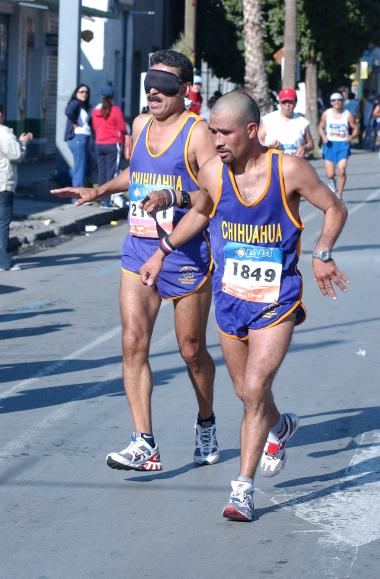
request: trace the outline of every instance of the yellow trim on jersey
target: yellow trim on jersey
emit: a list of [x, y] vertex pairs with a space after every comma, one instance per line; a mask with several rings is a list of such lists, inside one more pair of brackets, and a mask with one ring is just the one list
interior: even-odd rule
[[264, 326], [258, 329], [267, 329], [273, 327], [277, 325], [291, 315], [302, 303], [301, 299], [299, 299], [290, 309], [279, 318], [275, 321], [268, 325]]
[[140, 277], [140, 274], [138, 274], [129, 270], [125, 269], [126, 268], [121, 267], [122, 272], [127, 274], [132, 275], [136, 277]]
[[148, 122], [152, 120], [154, 116], [150, 115], [142, 127], [136, 139], [135, 143], [133, 143], [131, 155], [129, 163], [132, 161], [133, 154], [138, 141], [142, 132], [146, 126]]
[[209, 279], [213, 269], [214, 261], [212, 254], [211, 247], [209, 240], [203, 231], [202, 235], [207, 244], [209, 253], [209, 259], [210, 261], [208, 271], [201, 283], [197, 286], [197, 288], [185, 294], [183, 294], [179, 296], [175, 296], [168, 298], [161, 298], [162, 300], [167, 301], [172, 301], [178, 299], [188, 296], [197, 292], [207, 281]]
[[149, 140], [149, 134], [150, 130], [154, 117], [150, 121], [150, 123], [146, 133], [145, 143], [148, 154], [153, 158], [157, 158], [161, 156], [174, 142], [180, 133], [183, 129], [186, 123], [189, 118], [197, 118], [197, 115], [190, 113], [185, 118], [168, 144], [160, 151], [156, 154], [154, 154], [150, 151], [148, 142]]
[[286, 196], [284, 180], [282, 166], [282, 158], [283, 154], [281, 150], [276, 152], [279, 156], [278, 162], [280, 182], [281, 192], [282, 199], [285, 210], [289, 218], [292, 222], [298, 229], [302, 231], [304, 229], [304, 225], [302, 224], [301, 220], [297, 220], [295, 216], [291, 212]]
[[235, 335], [229, 334], [223, 331], [217, 326], [219, 333], [228, 338], [233, 339], [240, 341], [247, 341], [248, 339], [248, 334], [244, 337], [239, 337]]
[[268, 174], [267, 183], [265, 188], [262, 194], [260, 194], [258, 198], [252, 203], [247, 203], [244, 199], [240, 193], [236, 183], [235, 177], [233, 173], [231, 165], [229, 165], [228, 169], [231, 182], [236, 195], [239, 201], [246, 207], [253, 207], [260, 203], [267, 193], [271, 182], [272, 157], [273, 150], [269, 148], [268, 152], [269, 156], [268, 167]]
[[[197, 186], [199, 186], [198, 180], [197, 179], [193, 173], [192, 169], [191, 169], [188, 157], [188, 149], [191, 136], [192, 132], [194, 128], [202, 119], [199, 117], [197, 119], [190, 128], [189, 133], [186, 140], [184, 150], [184, 158], [186, 167], [189, 174]], [[194, 118], [198, 116], [196, 114], [195, 117], [194, 117], [190, 116], [187, 118]]]
[[[210, 279], [211, 274], [211, 270], [210, 268], [202, 281], [197, 287], [197, 288], [187, 293], [177, 296], [175, 296], [167, 298], [160, 298], [164, 301], [172, 301], [181, 299], [193, 294], [194, 294], [201, 289], [206, 282]], [[213, 263], [212, 258], [211, 260], [211, 266]]]
[[217, 195], [214, 203], [213, 208], [209, 216], [210, 218], [214, 218], [222, 193], [222, 184], [223, 186], [222, 180], [223, 164], [222, 162], [218, 173], [218, 182]]

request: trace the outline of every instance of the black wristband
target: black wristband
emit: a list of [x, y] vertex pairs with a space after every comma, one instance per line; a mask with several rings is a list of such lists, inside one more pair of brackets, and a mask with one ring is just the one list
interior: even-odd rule
[[181, 191], [181, 202], [179, 206], [180, 208], [184, 208], [189, 209], [191, 206], [191, 198], [190, 194], [186, 191]]

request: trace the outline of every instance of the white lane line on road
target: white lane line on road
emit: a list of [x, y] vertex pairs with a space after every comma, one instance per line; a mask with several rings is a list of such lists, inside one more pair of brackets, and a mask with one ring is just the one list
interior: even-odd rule
[[[345, 547], [357, 547], [367, 544], [380, 538], [380, 452], [379, 448], [380, 440], [380, 431], [362, 434], [359, 445], [342, 477], [333, 486], [319, 492], [319, 497], [310, 500], [307, 494], [286, 494], [281, 492], [271, 499], [276, 505], [286, 501], [287, 507], [291, 507], [295, 515], [324, 531], [325, 536], [319, 538], [319, 543], [324, 546]], [[309, 497], [315, 493], [311, 492]]]
[[370, 201], [378, 197], [380, 193], [380, 189], [378, 189], [368, 196], [363, 202], [348, 210], [348, 215], [350, 216], [356, 212], [364, 207]]
[[[31, 444], [32, 440], [58, 422], [67, 418], [70, 413], [75, 410], [76, 404], [80, 403], [85, 399], [90, 398], [98, 394], [109, 383], [117, 379], [121, 379], [121, 370], [118, 363], [117, 368], [109, 371], [101, 382], [89, 385], [78, 392], [78, 397], [68, 402], [61, 404], [59, 408], [51, 412], [41, 420], [28, 429], [22, 434], [15, 439], [8, 442], [0, 449], [0, 462], [8, 459], [9, 457], [18, 453]], [[52, 369], [55, 369], [70, 360], [112, 338], [120, 332], [120, 327], [118, 326], [79, 350], [68, 355], [59, 363], [47, 366], [32, 378], [26, 380], [15, 386], [12, 390], [23, 385], [24, 387], [51, 373]], [[151, 343], [151, 351], [155, 348], [161, 348], [169, 340], [175, 339], [175, 329], [171, 328], [170, 330], [163, 334], [158, 335]], [[170, 302], [163, 302], [161, 308], [166, 308]]]
[[35, 437], [39, 435], [53, 426], [59, 421], [66, 419], [69, 413], [75, 409], [75, 405], [82, 402], [83, 398], [89, 398], [96, 395], [107, 384], [120, 377], [120, 369], [118, 368], [108, 372], [104, 380], [100, 383], [91, 385], [84, 389], [81, 389], [78, 393], [78, 398], [72, 400], [63, 404], [57, 409], [50, 413], [37, 423], [28, 429], [14, 440], [10, 441], [0, 449], [0, 462], [7, 460], [12, 456], [16, 455], [22, 451], [26, 447], [30, 446]]
[[67, 355], [60, 360], [48, 365], [43, 368], [33, 376], [24, 380], [5, 391], [0, 394], [0, 400], [7, 397], [14, 392], [25, 388], [36, 382], [41, 378], [49, 375], [55, 372], [68, 362], [79, 357], [85, 353], [95, 348], [99, 345], [113, 338], [121, 332], [120, 326], [117, 326], [108, 332], [100, 336], [85, 346]]
[[[60, 360], [46, 366], [40, 370], [33, 376], [24, 380], [21, 382], [16, 384], [7, 390], [0, 393], [0, 400], [7, 397], [17, 391], [28, 387], [36, 382], [41, 378], [45, 377], [55, 372], [68, 362], [79, 357], [85, 353], [95, 348], [99, 345], [112, 339], [121, 332], [121, 326], [116, 326], [108, 332], [100, 336], [85, 346], [67, 355]], [[163, 338], [165, 339], [173, 332], [168, 332], [168, 334], [152, 342], [151, 347], [153, 347], [159, 343]], [[170, 302], [162, 302], [160, 310], [164, 309], [168, 304]]]
[[[377, 198], [380, 194], [380, 189], [376, 190], [367, 196], [364, 201], [353, 207], [348, 210], [348, 217], [350, 217], [355, 213], [366, 206], [367, 203]], [[316, 240], [320, 232], [319, 229], [306, 236], [301, 236], [302, 247], [303, 247], [312, 240]], [[310, 217], [309, 221], [310, 220], [318, 215], [322, 216], [322, 212], [318, 210], [316, 213], [312, 213], [307, 216], [303, 222], [306, 222], [307, 217]]]

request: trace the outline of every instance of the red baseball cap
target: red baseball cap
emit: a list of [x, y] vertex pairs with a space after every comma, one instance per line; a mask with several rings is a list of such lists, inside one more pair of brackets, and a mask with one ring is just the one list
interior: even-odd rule
[[290, 100], [296, 102], [297, 102], [297, 94], [295, 89], [291, 88], [283, 88], [279, 93], [279, 100], [280, 102], [284, 100]]

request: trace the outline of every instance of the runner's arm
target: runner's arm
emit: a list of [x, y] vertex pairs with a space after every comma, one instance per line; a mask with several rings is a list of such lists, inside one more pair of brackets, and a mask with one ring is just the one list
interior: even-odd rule
[[[291, 213], [295, 214], [294, 198], [297, 194], [303, 197], [324, 213], [324, 217], [321, 232], [313, 251], [327, 250], [331, 252], [342, 230], [347, 218], [347, 210], [345, 206], [319, 178], [313, 167], [306, 161], [292, 157], [288, 157], [283, 161], [284, 181], [290, 208], [294, 210]], [[333, 283], [343, 291], [347, 290], [348, 279], [342, 271], [340, 271], [333, 259], [327, 262], [323, 262], [317, 258], [313, 258], [313, 268], [316, 281], [323, 295], [336, 299]]]
[[327, 143], [328, 141], [327, 137], [325, 133], [326, 121], [326, 112], [323, 112], [319, 123], [318, 128], [319, 135], [323, 143]]
[[314, 141], [311, 134], [309, 127], [306, 127], [304, 134], [304, 144], [299, 147], [296, 153], [296, 156], [303, 158], [306, 151], [307, 152], [311, 152], [314, 148]]
[[141, 280], [144, 285], [153, 286], [162, 268], [165, 257], [174, 250], [181, 246], [205, 228], [209, 221], [209, 216], [213, 207], [213, 202], [208, 189], [208, 178], [206, 174], [209, 163], [199, 172], [199, 181], [201, 188], [197, 193], [196, 199], [191, 208], [181, 220], [174, 229], [172, 233], [161, 241], [161, 246], [145, 264], [140, 269]]
[[[106, 194], [108, 195], [127, 191], [129, 187], [130, 177], [129, 167], [113, 179], [101, 186], [96, 188], [74, 187], [68, 187], [50, 190], [51, 194], [65, 198], [69, 198], [73, 197], [77, 199], [76, 205], [81, 205], [87, 202], [91, 202], [100, 198]], [[148, 115], [138, 115], [133, 123], [132, 134], [133, 142], [135, 142], [141, 130], [149, 117]]]

